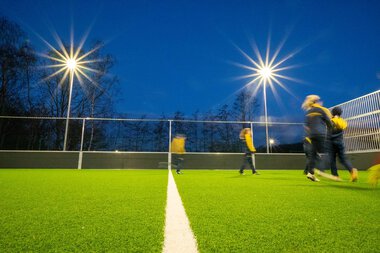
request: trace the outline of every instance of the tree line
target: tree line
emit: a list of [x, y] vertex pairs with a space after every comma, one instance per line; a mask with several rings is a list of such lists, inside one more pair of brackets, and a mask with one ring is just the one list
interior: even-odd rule
[[[63, 73], [54, 74], [58, 69], [44, 67], [61, 64], [54, 59], [57, 53], [63, 53], [62, 49], [49, 51], [44, 58], [37, 51], [20, 25], [4, 17], [0, 17], [0, 116], [27, 116], [32, 117], [36, 116], [53, 117], [66, 117], [68, 106], [70, 82], [69, 78], [63, 79]], [[83, 78], [80, 86], [74, 84], [72, 92], [71, 115], [75, 117], [111, 117], [113, 112], [114, 96], [116, 92], [118, 81], [117, 76], [108, 75], [115, 62], [113, 57], [103, 52], [102, 41], [96, 41], [92, 43], [91, 48], [99, 48], [87, 57], [90, 67], [99, 71], [86, 73], [89, 78]], [[63, 140], [65, 120], [28, 120], [0, 119], [0, 146], [4, 149], [18, 147], [22, 149], [61, 149]], [[74, 132], [80, 125], [74, 121], [69, 123]], [[75, 138], [70, 138], [68, 146], [73, 147]], [[91, 142], [98, 142], [97, 138], [92, 138]], [[90, 130], [95, 133], [95, 126]], [[68, 45], [64, 45], [66, 49], [70, 50]], [[81, 55], [87, 52], [83, 49]]]

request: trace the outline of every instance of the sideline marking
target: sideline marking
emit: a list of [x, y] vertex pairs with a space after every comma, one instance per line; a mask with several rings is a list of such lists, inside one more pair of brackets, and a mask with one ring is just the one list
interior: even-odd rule
[[190, 227], [190, 224], [187, 216], [176, 185], [174, 179], [172, 172], [169, 169], [168, 177], [167, 200], [166, 212], [165, 225], [165, 237], [164, 244], [163, 253], [198, 253], [197, 247], [197, 243], [193, 233]]

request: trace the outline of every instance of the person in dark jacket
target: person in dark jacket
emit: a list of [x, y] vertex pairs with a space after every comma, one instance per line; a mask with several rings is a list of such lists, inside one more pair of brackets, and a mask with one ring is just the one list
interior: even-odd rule
[[352, 166], [345, 153], [345, 148], [343, 138], [343, 132], [347, 127], [347, 122], [341, 117], [342, 111], [341, 107], [336, 106], [332, 110], [332, 119], [333, 125], [331, 135], [330, 159], [331, 174], [336, 177], [336, 181], [342, 181], [339, 177], [337, 168], [336, 163], [336, 157], [338, 157], [341, 164], [349, 171], [351, 176], [350, 181], [355, 182], [358, 178], [358, 174], [357, 169]]
[[255, 168], [253, 160], [254, 158], [254, 154], [256, 150], [253, 144], [252, 134], [251, 133], [251, 129], [249, 128], [245, 128], [241, 130], [239, 137], [242, 142], [243, 142], [244, 150], [245, 150], [244, 161], [239, 171], [239, 172], [242, 176], [244, 174], [244, 170], [247, 164], [251, 169], [253, 174], [259, 175]]
[[302, 105], [302, 108], [306, 111], [305, 120], [305, 136], [309, 137], [311, 141], [312, 149], [311, 155], [308, 168], [307, 178], [313, 181], [319, 181], [319, 179], [315, 177], [314, 172], [315, 168], [323, 171], [327, 167], [328, 159], [325, 157], [328, 156], [326, 141], [328, 140], [329, 133], [332, 126], [331, 117], [332, 117], [330, 111], [326, 108], [322, 106], [322, 102], [319, 96], [315, 95], [308, 95]]

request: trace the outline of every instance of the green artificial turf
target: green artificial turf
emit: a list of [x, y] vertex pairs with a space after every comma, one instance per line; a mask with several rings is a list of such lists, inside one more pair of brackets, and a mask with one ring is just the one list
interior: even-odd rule
[[161, 252], [164, 238], [164, 230], [167, 178], [167, 170], [139, 170], [125, 171], [110, 170], [5, 170], [1, 169], [0, 174], [0, 252]]
[[[299, 171], [261, 171], [261, 175], [239, 175], [237, 171], [184, 171], [184, 175], [175, 175], [176, 182], [193, 230], [197, 239], [200, 252], [380, 252], [380, 188], [370, 188], [366, 181], [366, 172], [360, 172], [359, 182], [355, 183], [346, 182], [334, 182], [323, 179], [319, 182], [311, 182]], [[341, 171], [342, 177], [348, 181], [348, 172]]]

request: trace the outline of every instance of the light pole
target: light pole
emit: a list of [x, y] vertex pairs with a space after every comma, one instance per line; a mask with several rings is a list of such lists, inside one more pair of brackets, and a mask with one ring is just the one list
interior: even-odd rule
[[264, 94], [264, 109], [265, 123], [266, 137], [266, 141], [267, 153], [269, 153], [269, 148], [268, 144], [269, 136], [268, 123], [267, 106], [266, 89], [266, 81], [264, 81], [263, 96]]
[[265, 66], [263, 67], [257, 71], [257, 73], [261, 79], [260, 82], [264, 83], [263, 84], [263, 88], [264, 104], [264, 113], [265, 121], [266, 139], [266, 145], [267, 153], [269, 153], [269, 135], [268, 122], [267, 103], [266, 89], [267, 83], [273, 75], [272, 70], [272, 68], [268, 66]]
[[67, 145], [67, 138], [69, 126], [70, 111], [71, 105], [72, 91], [73, 87], [74, 75], [75, 70], [77, 66], [77, 62], [76, 59], [72, 58], [71, 58], [66, 61], [67, 68], [68, 68], [70, 72], [69, 73], [70, 77], [69, 84], [69, 96], [67, 114], [66, 119], [66, 123], [64, 139], [64, 145], [63, 150], [66, 151]]

